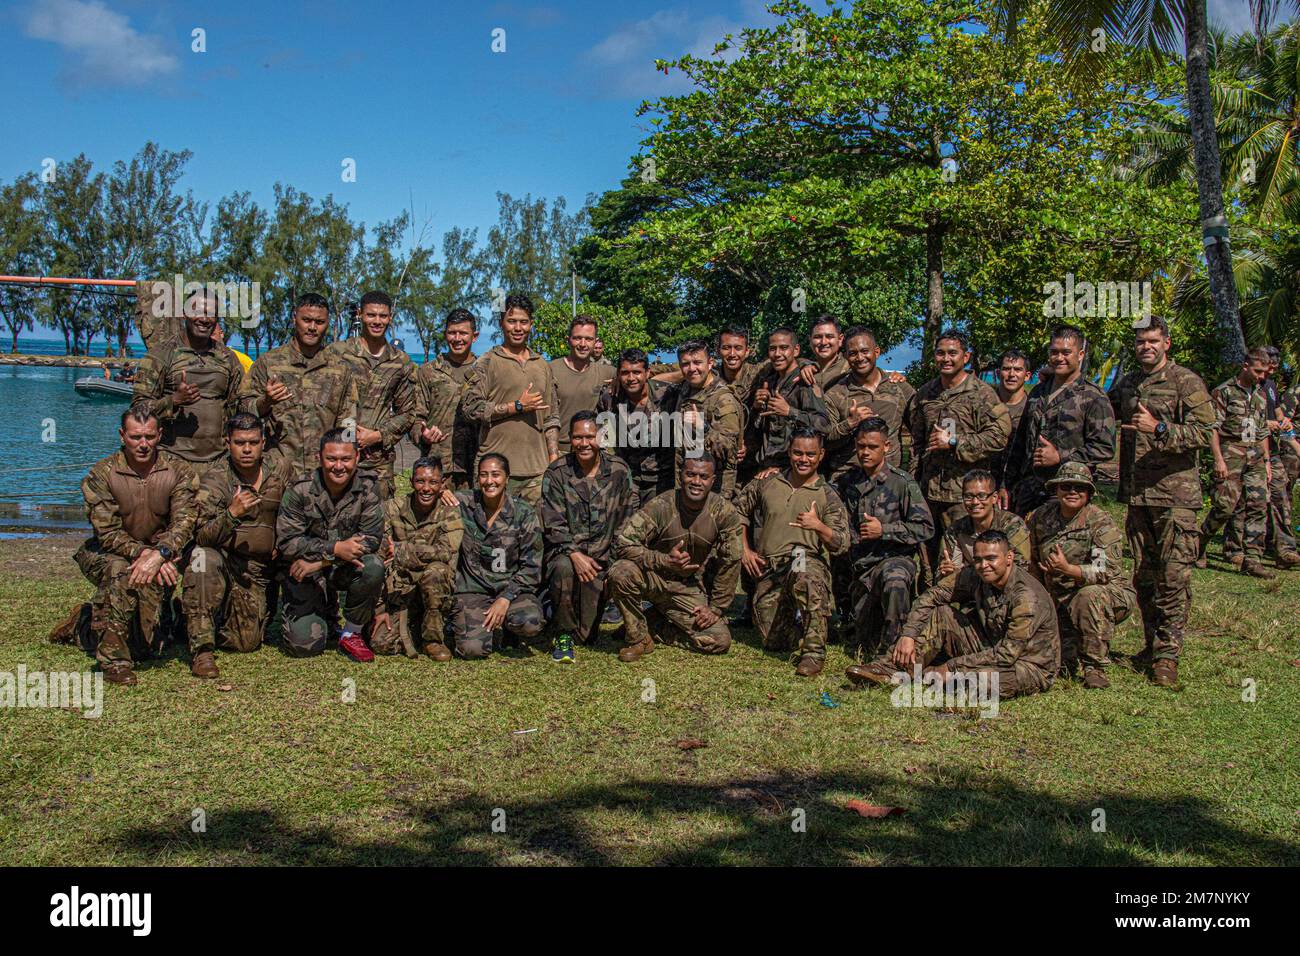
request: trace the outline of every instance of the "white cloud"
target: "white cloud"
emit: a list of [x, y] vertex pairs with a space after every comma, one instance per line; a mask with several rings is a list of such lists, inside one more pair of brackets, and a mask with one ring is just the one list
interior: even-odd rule
[[[1248, 0], [1208, 0], [1207, 15], [1210, 24], [1227, 30], [1230, 34], [1253, 31], [1252, 19]], [[1273, 21], [1273, 27], [1286, 22], [1295, 11], [1295, 3], [1291, 0], [1282, 0]]]
[[37, 0], [27, 16], [24, 28], [27, 37], [54, 43], [62, 49], [64, 57], [62, 72], [64, 80], [74, 87], [139, 86], [175, 72], [179, 65], [177, 58], [165, 50], [161, 36], [141, 34], [131, 26], [127, 17], [110, 9], [100, 0]]
[[717, 42], [729, 33], [738, 41], [742, 28], [770, 25], [775, 19], [764, 12], [758, 0], [745, 0], [740, 5], [740, 19], [716, 15], [696, 20], [683, 10], [661, 10], [644, 19], [623, 25], [586, 52], [585, 59], [599, 74], [599, 88], [615, 95], [654, 97], [682, 93], [690, 88], [690, 81], [675, 69], [667, 76], [655, 73], [654, 60], [658, 58], [672, 60], [684, 54], [710, 58]]

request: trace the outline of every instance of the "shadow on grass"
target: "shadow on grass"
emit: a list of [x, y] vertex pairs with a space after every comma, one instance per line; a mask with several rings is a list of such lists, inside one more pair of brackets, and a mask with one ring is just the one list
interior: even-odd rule
[[[1068, 802], [1048, 793], [1025, 789], [998, 777], [936, 783], [869, 774], [773, 775], [703, 785], [643, 779], [619, 785], [578, 788], [520, 802], [493, 800], [479, 795], [435, 801], [414, 800], [409, 788], [393, 791], [382, 818], [408, 832], [400, 838], [369, 841], [326, 827], [300, 827], [274, 809], [256, 808], [209, 811], [206, 833], [177, 835], [178, 826], [132, 828], [111, 839], [116, 846], [148, 860], [178, 852], [227, 863], [277, 865], [489, 865], [505, 863], [603, 865], [635, 862], [653, 865], [809, 865], [882, 864], [1135, 866], [1159, 862], [1293, 866], [1300, 862], [1297, 846], [1223, 823], [1214, 804], [1190, 796], [1152, 799], [1109, 793], [1084, 802]], [[884, 819], [864, 819], [844, 808], [846, 798], [885, 794], [908, 812]], [[1096, 808], [1105, 810], [1107, 833], [1093, 832]], [[806, 833], [792, 830], [796, 810], [805, 811]], [[504, 810], [505, 832], [491, 831]]]

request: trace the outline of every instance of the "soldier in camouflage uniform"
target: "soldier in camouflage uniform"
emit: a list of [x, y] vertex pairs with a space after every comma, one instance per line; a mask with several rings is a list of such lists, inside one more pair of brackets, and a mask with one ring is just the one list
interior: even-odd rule
[[478, 490], [457, 492], [464, 532], [459, 549], [455, 582], [453, 629], [456, 653], [465, 658], [485, 658], [498, 646], [511, 646], [540, 634], [546, 623], [537, 592], [540, 588], [543, 541], [538, 515], [527, 501], [508, 493], [510, 470], [504, 455], [489, 452], [478, 460]]
[[[619, 532], [616, 541], [617, 560], [609, 572], [609, 588], [626, 624], [626, 646], [619, 652], [619, 660], [632, 663], [653, 651], [653, 635], [663, 641], [684, 642], [703, 654], [725, 654], [730, 647], [732, 636], [723, 616], [734, 598], [742, 554], [741, 523], [733, 505], [713, 491], [717, 467], [711, 455], [707, 454], [685, 460], [681, 488], [656, 497], [633, 516]], [[649, 615], [641, 608], [644, 600], [653, 605]]]
[[680, 487], [683, 479], [685, 462], [702, 449], [717, 463], [714, 490], [727, 500], [733, 499], [736, 492], [736, 470], [742, 423], [742, 411], [732, 392], [709, 368], [708, 348], [704, 343], [691, 341], [683, 344], [677, 351], [684, 378], [682, 384], [674, 388], [670, 403], [672, 410], [680, 413], [683, 426], [683, 446], [677, 450], [675, 462], [676, 486]]
[[284, 465], [274, 471], [264, 457], [265, 435], [261, 420], [242, 412], [226, 423], [227, 456], [215, 463], [200, 479], [197, 500], [198, 515], [194, 537], [195, 547], [184, 574], [182, 603], [195, 676], [218, 677], [213, 653], [219, 643], [222, 650], [248, 652], [258, 649], [264, 638], [269, 615], [267, 592], [273, 572], [277, 515], [284, 492], [293, 477]]
[[449, 609], [454, 580], [454, 567], [463, 534], [459, 506], [443, 501], [444, 476], [438, 457], [423, 457], [414, 462], [411, 472], [412, 491], [407, 495], [388, 499], [384, 505], [387, 536], [381, 549], [386, 567], [384, 611], [377, 621], [370, 647], [377, 654], [405, 653], [409, 658], [418, 656], [411, 635], [413, 616], [421, 618], [420, 636], [423, 651], [436, 662], [450, 661], [452, 655], [444, 640], [444, 608]]
[[914, 668], [936, 669], [941, 677], [973, 671], [996, 675], [999, 699], [1042, 692], [1051, 688], [1060, 667], [1061, 645], [1054, 605], [1045, 589], [1026, 569], [1016, 566], [1009, 541], [1000, 531], [986, 531], [976, 541], [974, 563], [937, 583], [917, 600], [894, 647], [871, 664], [850, 666], [848, 677], [858, 683], [889, 684], [913, 677]]
[[362, 296], [360, 305], [361, 335], [333, 344], [328, 348], [351, 369], [358, 396], [357, 437], [361, 453], [360, 470], [376, 479], [382, 496], [386, 501], [393, 494], [393, 465], [397, 445], [415, 420], [414, 386], [415, 366], [407, 353], [388, 342], [386, 336], [392, 320], [392, 300], [385, 292], [371, 291]]
[[[756, 584], [751, 604], [753, 620], [767, 650], [794, 650], [798, 676], [815, 676], [823, 670], [828, 622], [834, 608], [831, 567], [832, 558], [847, 551], [850, 542], [847, 515], [841, 499], [817, 471], [824, 454], [821, 434], [808, 428], [794, 429], [789, 448], [790, 468], [749, 484], [738, 497], [736, 506], [743, 528], [743, 565]], [[801, 633], [797, 646], [794, 638]]]
[[1300, 441], [1297, 437], [1296, 422], [1300, 417], [1300, 376], [1281, 396], [1279, 402], [1279, 427], [1273, 438], [1278, 444], [1281, 475], [1274, 478], [1281, 483], [1273, 496], [1278, 561], [1279, 567], [1292, 568], [1300, 565], [1300, 553], [1297, 553], [1293, 519], [1293, 498], [1295, 485], [1300, 476]]
[[846, 340], [836, 319], [828, 314], [824, 314], [815, 319], [810, 327], [809, 342], [815, 364], [813, 368], [813, 382], [824, 396], [829, 388], [849, 373], [850, 366], [842, 350]]
[[934, 536], [934, 522], [919, 488], [909, 474], [888, 463], [890, 445], [888, 421], [876, 415], [859, 422], [854, 440], [859, 467], [841, 476], [837, 488], [847, 510], [851, 544], [848, 559], [848, 588], [841, 586], [836, 600], [843, 607], [852, 609], [855, 643], [871, 652], [881, 645], [893, 645], [909, 612], [917, 573], [916, 550]]
[[1211, 509], [1201, 527], [1197, 563], [1202, 566], [1208, 542], [1230, 519], [1239, 499], [1245, 496], [1243, 572], [1266, 580], [1275, 577], [1261, 563], [1267, 528], [1269, 497], [1268, 435], [1269, 429], [1266, 398], [1261, 385], [1268, 368], [1268, 354], [1257, 348], [1248, 353], [1237, 376], [1220, 384], [1210, 393], [1216, 423], [1209, 442], [1214, 459], [1214, 480]]
[[594, 641], [606, 604], [606, 577], [613, 560], [615, 533], [639, 507], [639, 497], [624, 462], [601, 453], [596, 412], [581, 410], [572, 415], [569, 427], [570, 452], [551, 464], [543, 479], [541, 517], [545, 543], [545, 571], [557, 633], [552, 657], [558, 662], [574, 662], [573, 638], [584, 644]]
[[371, 623], [384, 580], [384, 563], [378, 552], [384, 533], [384, 510], [375, 479], [359, 471], [357, 446], [345, 429], [331, 429], [320, 439], [318, 470], [297, 476], [283, 496], [276, 523], [276, 544], [280, 559], [290, 565], [283, 583], [283, 639], [292, 656], [312, 656], [324, 651], [334, 618], [331, 608], [336, 600], [342, 605], [344, 624], [339, 642], [340, 650], [357, 662], [373, 662], [374, 656], [362, 636]]
[[962, 505], [949, 512], [950, 524], [944, 532], [937, 573], [941, 578], [954, 573], [963, 566], [972, 563], [975, 538], [985, 530], [998, 530], [1006, 535], [1012, 546], [1016, 564], [1031, 568], [1031, 545], [1029, 533], [1024, 521], [1017, 515], [998, 506], [997, 482], [992, 472], [984, 469], [973, 469], [964, 475], [962, 481]]
[[1011, 508], [1010, 494], [1004, 483], [1007, 455], [1018, 431], [1020, 421], [1026, 409], [1027, 397], [1024, 386], [1030, 374], [1028, 357], [1019, 349], [1011, 348], [1004, 351], [999, 358], [996, 372], [997, 384], [993, 387], [999, 399], [1008, 409], [1011, 431], [1008, 446], [991, 456], [989, 470], [999, 479], [1003, 508]]
[[808, 385], [803, 379], [798, 363], [799, 345], [793, 330], [780, 327], [769, 334], [768, 358], [772, 368], [756, 382], [745, 442], [753, 457], [751, 462], [761, 476], [789, 466], [788, 449], [791, 435], [796, 428], [805, 427], [825, 435], [829, 424], [826, 406], [820, 389], [816, 384]]
[[444, 328], [447, 352], [419, 367], [415, 379], [415, 407], [411, 438], [425, 456], [438, 456], [442, 466], [442, 473], [456, 490], [468, 486], [478, 429], [463, 414], [462, 401], [476, 360], [471, 348], [477, 336], [476, 318], [467, 310], [458, 308], [449, 313]]
[[1149, 325], [1135, 330], [1135, 349], [1140, 368], [1124, 376], [1108, 393], [1116, 416], [1121, 425], [1119, 502], [1129, 505], [1125, 530], [1134, 563], [1134, 583], [1143, 620], [1147, 648], [1138, 660], [1151, 661], [1152, 679], [1163, 687], [1177, 684], [1177, 665], [1191, 599], [1191, 572], [1197, 556], [1199, 537], [1196, 516], [1202, 500], [1197, 463], [1198, 449], [1208, 446], [1215, 424], [1215, 413], [1203, 382], [1196, 374], [1169, 359], [1170, 336], [1167, 325], [1160, 316], [1152, 316]]
[[195, 295], [187, 304], [183, 330], [180, 335], [166, 338], [146, 354], [139, 365], [133, 389], [133, 404], [144, 404], [162, 423], [162, 449], [185, 459], [200, 478], [208, 468], [222, 459], [225, 453], [224, 427], [227, 420], [237, 409], [243, 378], [242, 366], [232, 351], [213, 337], [218, 321], [213, 299]]
[[[935, 520], [938, 533], [946, 528], [945, 516], [950, 509], [961, 501], [963, 474], [974, 468], [988, 469], [993, 455], [1006, 446], [1010, 433], [1010, 416], [990, 385], [964, 370], [971, 353], [964, 333], [948, 329], [938, 335], [934, 359], [939, 375], [922, 386], [912, 397], [903, 415], [912, 437], [913, 472]], [[938, 565], [939, 536], [926, 545], [931, 568]]]
[[139, 406], [124, 412], [119, 431], [121, 449], [93, 465], [81, 486], [93, 535], [81, 547], [73, 559], [97, 590], [92, 602], [92, 630], [97, 640], [96, 655], [107, 682], [128, 685], [136, 683], [130, 646], [133, 620], [148, 652], [160, 649], [155, 635], [163, 600], [180, 578], [178, 563], [194, 532], [197, 479], [186, 461], [159, 450], [161, 431], [157, 417]]
[[312, 474], [318, 466], [320, 438], [331, 429], [351, 427], [355, 432], [358, 410], [357, 386], [349, 368], [334, 352], [323, 347], [322, 339], [329, 322], [327, 300], [314, 292], [301, 297], [294, 312], [294, 327], [290, 342], [259, 355], [245, 378], [240, 399], [240, 410], [256, 414], [266, 423], [268, 431], [267, 453], [274, 467], [285, 462], [295, 476]]
[[1078, 461], [1064, 463], [1046, 485], [1056, 495], [1031, 513], [1028, 520], [1033, 552], [1031, 568], [1055, 601], [1062, 646], [1062, 671], [1073, 674], [1081, 661], [1084, 688], [1101, 689], [1110, 686], [1103, 669], [1110, 662], [1109, 650], [1115, 627], [1133, 612], [1137, 597], [1122, 567], [1122, 534], [1105, 510], [1091, 503], [1095, 488], [1088, 466]]
[[845, 356], [849, 372], [829, 387], [824, 397], [828, 413], [827, 459], [823, 469], [834, 482], [857, 466], [856, 437], [858, 425], [867, 418], [880, 417], [887, 423], [889, 444], [889, 466], [901, 468], [903, 411], [915, 390], [905, 381], [897, 381], [877, 367], [880, 349], [872, 332], [862, 327], [853, 327], [845, 335]]
[[639, 500], [644, 502], [673, 487], [675, 442], [672, 426], [673, 389], [662, 381], [648, 379], [648, 358], [640, 349], [629, 349], [620, 354], [614, 381], [603, 388], [597, 404], [597, 421], [607, 441], [607, 450], [627, 466]]
[[1053, 331], [1049, 346], [1048, 364], [1054, 372], [1053, 377], [1043, 379], [1030, 393], [1007, 455], [1003, 484], [1010, 492], [1014, 511], [1022, 517], [1048, 499], [1046, 484], [1065, 462], [1082, 462], [1092, 472], [1100, 465], [1108, 463], [1114, 458], [1116, 424], [1109, 400], [1100, 388], [1082, 375], [1081, 366], [1086, 347], [1083, 332], [1071, 326], [1060, 326]]

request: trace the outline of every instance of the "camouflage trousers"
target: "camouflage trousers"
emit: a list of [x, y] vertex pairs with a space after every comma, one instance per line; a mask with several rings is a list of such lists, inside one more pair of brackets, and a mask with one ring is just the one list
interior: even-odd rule
[[769, 565], [769, 569], [756, 581], [751, 605], [754, 624], [762, 639], [764, 649], [775, 651], [793, 651], [795, 657], [808, 656], [820, 661], [825, 660], [828, 622], [833, 609], [831, 570], [819, 560], [804, 560], [802, 570], [795, 570], [794, 562], [787, 559], [779, 566]]
[[183, 580], [182, 603], [190, 653], [211, 652], [219, 645], [222, 650], [245, 652], [256, 650], [263, 642], [269, 617], [267, 590], [270, 574], [267, 566], [214, 548], [195, 546], [185, 570]]
[[[935, 535], [925, 543], [925, 556], [928, 561], [928, 567], [932, 569], [938, 569], [940, 561], [940, 552], [943, 541], [943, 535], [952, 521], [965, 514], [964, 508], [960, 502], [947, 502], [926, 498], [926, 503], [933, 517], [935, 528]], [[955, 514], [950, 514], [955, 509], [963, 509]]]
[[[732, 636], [723, 616], [708, 628], [697, 630], [694, 621], [694, 608], [708, 605], [708, 596], [696, 585], [679, 580], [664, 577], [627, 560], [614, 562], [608, 573], [609, 591], [625, 622], [627, 645], [640, 644], [655, 636], [662, 642], [685, 643], [702, 653], [723, 654], [729, 650]], [[649, 615], [642, 608], [642, 601], [648, 601], [653, 606]]]
[[1127, 587], [1116, 585], [1085, 585], [1058, 599], [1056, 611], [1061, 640], [1061, 657], [1063, 665], [1072, 670], [1076, 662], [1081, 662], [1085, 668], [1103, 669], [1110, 662], [1109, 651], [1116, 625], [1127, 619], [1134, 609], [1133, 594]]
[[[131, 562], [124, 558], [103, 551], [96, 538], [85, 541], [73, 557], [87, 579], [98, 588], [91, 602], [91, 628], [96, 640], [96, 657], [101, 666], [132, 661], [131, 645], [136, 644], [141, 653], [152, 654], [161, 651], [162, 639], [159, 629], [162, 606], [169, 598], [171, 589], [155, 584], [132, 588], [127, 583]], [[132, 638], [133, 623], [136, 627], [134, 642]]]
[[[1267, 528], [1269, 504], [1269, 485], [1265, 460], [1261, 457], [1253, 460], [1226, 447], [1222, 453], [1228, 469], [1227, 479], [1215, 479], [1211, 495], [1211, 509], [1200, 529], [1201, 537], [1209, 539], [1228, 523], [1239, 503], [1243, 508], [1241, 531], [1245, 557], [1256, 560], [1262, 558]], [[1225, 555], [1231, 552], [1225, 540]]]
[[1052, 497], [1047, 490], [1044, 481], [1035, 474], [1030, 474], [1018, 482], [1010, 495], [1011, 511], [1023, 518]]
[[502, 640], [503, 631], [516, 638], [525, 639], [537, 636], [545, 627], [545, 618], [540, 602], [535, 594], [524, 592], [509, 603], [503, 626], [492, 631], [484, 626], [484, 617], [496, 599], [489, 595], [474, 593], [457, 593], [454, 597], [454, 611], [452, 623], [456, 654], [465, 658], [483, 658], [489, 656]]
[[362, 556], [362, 569], [350, 564], [341, 564], [316, 573], [299, 582], [286, 574], [281, 582], [283, 634], [286, 650], [293, 656], [310, 656], [322, 653], [328, 639], [333, 616], [330, 610], [332, 601], [340, 600], [345, 622], [362, 629], [373, 619], [374, 608], [383, 584], [385, 570], [382, 560], [375, 554]]
[[[992, 658], [996, 638], [983, 633], [974, 617], [950, 605], [939, 605], [925, 623], [916, 640], [916, 659], [922, 667], [939, 664], [962, 657], [974, 657], [973, 661], [962, 664], [962, 670], [987, 669], [998, 674], [998, 693], [1000, 699], [1043, 692], [1051, 688], [1056, 673], [1047, 673], [1037, 666], [1019, 661], [1011, 668], [996, 666]], [[893, 667], [890, 649], [886, 650], [875, 662]]]
[[[1297, 472], [1300, 472], [1300, 460], [1290, 456], [1274, 456], [1270, 459], [1271, 475], [1268, 485], [1269, 496], [1266, 535], [1262, 550], [1280, 555], [1297, 551], [1297, 543], [1292, 524], [1292, 501]], [[1228, 557], [1243, 553], [1243, 537], [1242, 533], [1245, 504], [1244, 499], [1239, 499], [1231, 518], [1228, 522], [1224, 534], [1224, 556]]]
[[528, 502], [535, 511], [540, 509], [542, 484], [543, 476], [539, 475], [532, 477], [508, 478], [507, 493]]
[[852, 580], [851, 595], [856, 642], [869, 654], [876, 653], [879, 648], [892, 646], [911, 608], [913, 589], [918, 573], [916, 563], [910, 558], [898, 556], [883, 559], [857, 574]]
[[1138, 605], [1142, 614], [1145, 638], [1152, 660], [1179, 658], [1191, 600], [1191, 579], [1200, 541], [1195, 509], [1137, 505], [1128, 505], [1125, 532], [1134, 562], [1134, 583]]
[[402, 652], [410, 638], [409, 623], [417, 616], [420, 620], [420, 640], [422, 644], [445, 644], [444, 611], [450, 609], [450, 597], [455, 576], [450, 566], [435, 562], [417, 573], [389, 568], [385, 581], [384, 608], [389, 617], [388, 627], [377, 626], [370, 642], [371, 649], [377, 654], [394, 655]]
[[598, 571], [595, 579], [587, 584], [580, 581], [567, 554], [554, 553], [547, 557], [546, 579], [553, 609], [553, 624], [560, 633], [568, 633], [582, 643], [589, 643], [597, 636], [599, 625], [607, 603], [606, 583], [608, 569]]
[[394, 469], [394, 460], [391, 456], [387, 458], [367, 459], [359, 463], [359, 471], [363, 474], [373, 477], [376, 481], [378, 491], [382, 500], [386, 501], [392, 497], [395, 490]]

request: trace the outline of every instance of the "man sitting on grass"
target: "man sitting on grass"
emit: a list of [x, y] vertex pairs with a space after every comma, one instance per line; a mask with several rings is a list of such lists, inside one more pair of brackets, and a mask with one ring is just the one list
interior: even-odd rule
[[319, 469], [294, 481], [283, 497], [277, 520], [277, 545], [280, 558], [291, 565], [283, 586], [285, 647], [292, 656], [318, 655], [325, 649], [334, 599], [341, 600], [344, 622], [338, 648], [357, 662], [370, 662], [375, 658], [362, 635], [372, 619], [384, 578], [384, 564], [377, 552], [384, 534], [383, 508], [376, 477], [358, 472], [358, 449], [353, 436], [338, 428], [325, 432], [319, 446]]
[[975, 540], [973, 563], [941, 581], [917, 599], [894, 647], [872, 663], [848, 667], [847, 675], [857, 683], [893, 684], [912, 677], [915, 668], [936, 672], [940, 678], [985, 673], [996, 683], [999, 699], [1049, 690], [1060, 667], [1060, 638], [1052, 600], [1041, 584], [1015, 562], [1012, 548], [1004, 532], [990, 530], [981, 533]]

